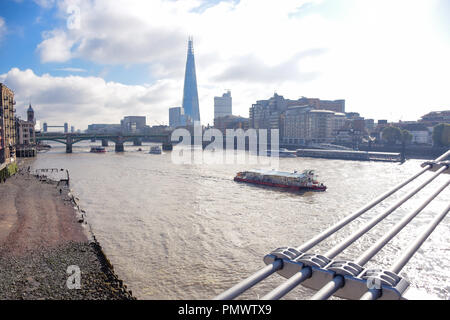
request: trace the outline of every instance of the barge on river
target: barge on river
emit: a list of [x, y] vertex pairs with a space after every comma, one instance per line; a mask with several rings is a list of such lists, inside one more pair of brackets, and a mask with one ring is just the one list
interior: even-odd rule
[[239, 172], [234, 179], [234, 181], [269, 186], [274, 187], [285, 188], [295, 190], [311, 190], [324, 191], [328, 188], [323, 184], [318, 181], [318, 177], [313, 170], [306, 170], [301, 173], [294, 171], [293, 173], [289, 172], [283, 172], [271, 170], [249, 170], [251, 171]]

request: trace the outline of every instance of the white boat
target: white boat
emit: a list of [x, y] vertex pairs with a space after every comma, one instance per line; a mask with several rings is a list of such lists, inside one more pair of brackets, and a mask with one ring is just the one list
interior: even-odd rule
[[290, 151], [286, 149], [282, 148], [281, 147], [278, 151], [277, 153], [276, 150], [267, 150], [267, 156], [271, 157], [276, 156], [280, 158], [297, 158], [296, 151]]
[[149, 153], [152, 154], [162, 154], [162, 150], [160, 146], [155, 146], [151, 147], [151, 148]]
[[279, 151], [279, 157], [288, 158], [297, 158], [296, 151], [291, 151], [284, 148], [280, 148]]

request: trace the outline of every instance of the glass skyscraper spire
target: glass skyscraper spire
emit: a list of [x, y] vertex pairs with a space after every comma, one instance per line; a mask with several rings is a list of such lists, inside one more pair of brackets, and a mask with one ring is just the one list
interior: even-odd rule
[[193, 45], [193, 41], [192, 37], [189, 37], [188, 42], [188, 49], [186, 66], [183, 97], [183, 101], [182, 105], [186, 117], [193, 122], [200, 121], [199, 104], [196, 75], [195, 63]]

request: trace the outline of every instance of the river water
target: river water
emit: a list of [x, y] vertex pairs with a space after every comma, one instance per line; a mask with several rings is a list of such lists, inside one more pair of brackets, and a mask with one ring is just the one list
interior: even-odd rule
[[[284, 158], [279, 160], [279, 168], [286, 171], [314, 169], [328, 188], [326, 192], [307, 192], [302, 194], [233, 182], [235, 172], [259, 167], [254, 164], [175, 164], [170, 152], [159, 155], [148, 154], [149, 144], [141, 147], [126, 146], [126, 153], [116, 154], [112, 144], [105, 155], [89, 153], [91, 143], [85, 142], [73, 146], [73, 154], [65, 154], [65, 149], [56, 143], [49, 153], [40, 153], [33, 164], [34, 168], [66, 168], [70, 170], [71, 187], [80, 201], [95, 234], [114, 266], [116, 272], [139, 299], [210, 299], [264, 266], [262, 259], [264, 255], [281, 246], [297, 247], [330, 226], [418, 171], [422, 160], [409, 160], [405, 164], [364, 162], [299, 158]], [[412, 286], [443, 299], [450, 299], [450, 218], [447, 217], [400, 274], [410, 281]], [[366, 265], [370, 267], [388, 268], [434, 216], [442, 211], [450, 199], [450, 191], [448, 187], [406, 228]], [[404, 215], [419, 206], [421, 201], [447, 179], [449, 175], [440, 177], [341, 254], [337, 258], [354, 259], [378, 239], [384, 232]], [[324, 253], [378, 213], [384, 210], [431, 174], [427, 173], [390, 198], [386, 204], [379, 205], [310, 251], [316, 253]], [[282, 277], [274, 275], [241, 297], [247, 299], [257, 299], [284, 281]], [[299, 286], [287, 295], [285, 299], [308, 299], [312, 294], [311, 290]]]

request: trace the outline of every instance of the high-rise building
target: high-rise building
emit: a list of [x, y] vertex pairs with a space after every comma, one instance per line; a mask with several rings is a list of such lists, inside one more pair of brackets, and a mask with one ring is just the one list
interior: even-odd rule
[[180, 126], [185, 126], [186, 124], [186, 122], [183, 108], [181, 107], [175, 107], [169, 109], [169, 126], [173, 128], [176, 128]]
[[231, 92], [227, 90], [227, 93], [224, 93], [222, 97], [214, 97], [214, 119], [222, 117], [224, 117], [232, 115], [232, 101]]
[[182, 105], [184, 112], [189, 123], [198, 122], [200, 121], [199, 103], [197, 85], [195, 64], [193, 44], [193, 39], [190, 37], [188, 41], [188, 49], [185, 76], [183, 96], [183, 101]]
[[287, 104], [288, 100], [284, 99], [284, 97], [275, 93], [273, 97], [268, 100], [263, 100], [257, 101], [257, 103], [252, 105], [249, 112], [249, 127], [256, 129], [265, 129], [270, 130], [274, 129], [279, 130], [279, 136], [282, 140], [285, 111], [287, 110]]

